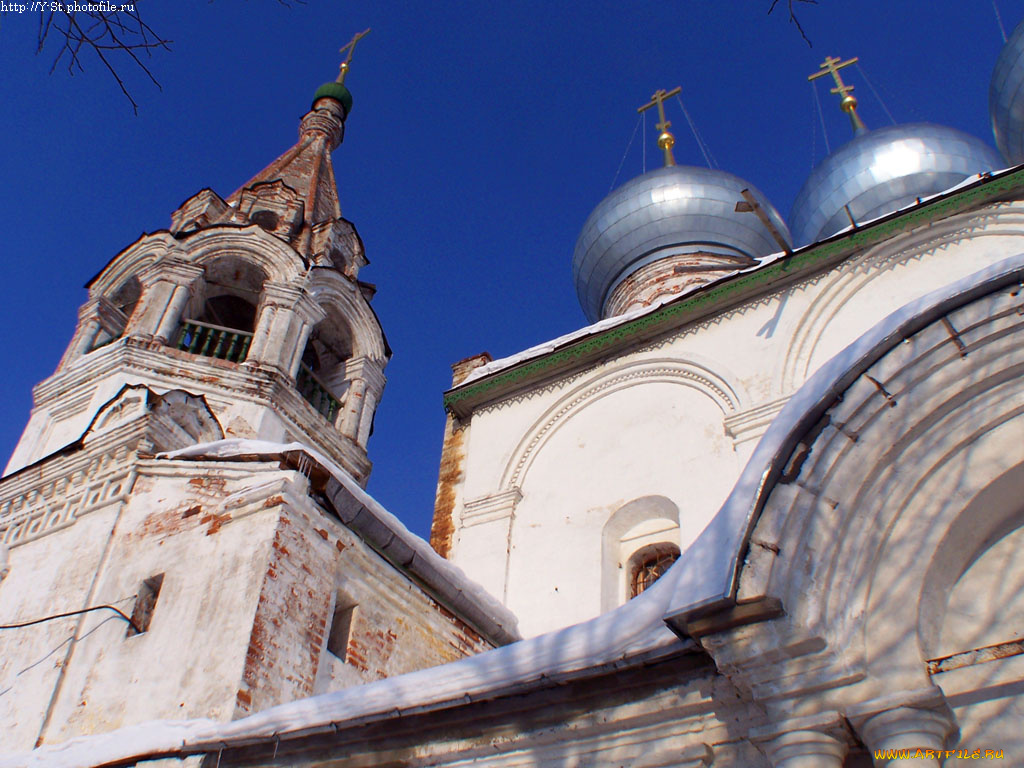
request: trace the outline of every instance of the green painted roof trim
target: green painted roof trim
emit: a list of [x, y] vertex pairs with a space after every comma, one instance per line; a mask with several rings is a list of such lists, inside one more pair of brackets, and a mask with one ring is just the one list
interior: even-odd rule
[[751, 287], [817, 268], [923, 224], [1000, 198], [1024, 185], [1024, 166], [1008, 173], [980, 180], [976, 184], [902, 213], [796, 252], [755, 271], [743, 274], [661, 307], [649, 314], [629, 322], [572, 342], [561, 348], [461, 387], [454, 388], [445, 393], [444, 406], [448, 410], [461, 401], [485, 396], [488, 391], [543, 375], [553, 369], [581, 358], [589, 358], [603, 350], [614, 348], [649, 329], [667, 325], [674, 316], [695, 313], [710, 306], [723, 306], [733, 295], [748, 292]]

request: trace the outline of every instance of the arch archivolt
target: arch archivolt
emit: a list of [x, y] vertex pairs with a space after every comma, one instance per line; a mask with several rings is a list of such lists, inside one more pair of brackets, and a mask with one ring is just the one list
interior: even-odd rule
[[176, 244], [173, 238], [166, 232], [144, 237], [117, 255], [89, 285], [90, 298], [94, 299], [111, 294], [132, 277], [136, 276], [148, 266], [172, 251]]
[[185, 259], [201, 266], [226, 258], [239, 259], [262, 271], [269, 281], [287, 283], [306, 272], [306, 265], [298, 254], [287, 244], [253, 224], [245, 228], [227, 227], [217, 227], [201, 231], [180, 242], [175, 253]]
[[[891, 349], [850, 383], [792, 453], [784, 475], [770, 490], [749, 542], [748, 554], [740, 575], [738, 600], [768, 596], [780, 599], [786, 616], [770, 623], [772, 647], [799, 645], [800, 638], [821, 638], [813, 652], [822, 655], [821, 663], [805, 676], [863, 676], [860, 698], [931, 685], [923, 660], [935, 649], [930, 639], [941, 624], [949, 591], [979, 551], [1009, 528], [1024, 523], [1024, 496], [1005, 492], [996, 496], [1004, 508], [977, 500], [992, 497], [993, 485], [1011, 474], [1024, 487], [1024, 297], [1005, 287], [934, 321]], [[967, 355], [962, 356], [948, 329], [956, 328]]]
[[868, 249], [862, 254], [845, 262], [832, 273], [825, 276], [815, 297], [797, 322], [784, 356], [778, 391], [784, 394], [794, 391], [807, 379], [819, 344], [828, 334], [833, 322], [850, 302], [881, 277], [908, 263], [926, 258], [930, 254], [969, 239], [977, 245], [984, 239], [1018, 234], [1024, 221], [1024, 208], [1020, 204], [1006, 203], [992, 211], [967, 213], [950, 217], [927, 227], [910, 232]]
[[382, 362], [387, 356], [383, 333], [377, 318], [361, 295], [356, 285], [332, 268], [313, 268], [306, 288], [315, 302], [328, 312], [328, 317], [340, 322], [342, 317], [351, 336], [354, 356], [370, 358]]
[[668, 358], [661, 358], [635, 362], [602, 372], [582, 382], [566, 393], [529, 427], [516, 447], [502, 474], [501, 488], [521, 487], [535, 457], [546, 442], [574, 416], [602, 398], [631, 387], [656, 382], [672, 383], [694, 389], [709, 397], [726, 416], [744, 407], [747, 399], [741, 389], [722, 376], [697, 363]]

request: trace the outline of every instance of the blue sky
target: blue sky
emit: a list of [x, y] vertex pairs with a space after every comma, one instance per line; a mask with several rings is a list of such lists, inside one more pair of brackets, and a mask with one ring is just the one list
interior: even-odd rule
[[[51, 374], [74, 328], [86, 281], [141, 233], [164, 229], [179, 203], [207, 185], [225, 196], [291, 145], [315, 88], [336, 75], [339, 49], [357, 30], [374, 29], [359, 45], [347, 83], [355, 97], [344, 143], [334, 155], [343, 215], [357, 225], [371, 263], [360, 276], [379, 287], [374, 303], [394, 352], [370, 450], [375, 467], [369, 490], [419, 534], [429, 531], [444, 417], [440, 400], [455, 360], [486, 350], [498, 358], [584, 325], [569, 273], [574, 244], [588, 212], [617, 184], [637, 175], [658, 162], [652, 118], [630, 145], [640, 107], [655, 89], [682, 85], [682, 98], [718, 165], [758, 186], [785, 216], [807, 174], [826, 150], [808, 76], [826, 55], [860, 56], [861, 67], [848, 70], [869, 128], [890, 124], [874, 87], [897, 122], [929, 121], [954, 126], [992, 142], [987, 109], [987, 85], [1002, 43], [995, 8], [1010, 31], [1024, 15], [1024, 0], [824, 0], [798, 9], [813, 48], [808, 48], [782, 9], [767, 17], [768, 0], [710, 0], [567, 3], [313, 0], [287, 8], [272, 0], [155, 3], [142, 1], [143, 18], [174, 44], [147, 61], [163, 87], [160, 91], [125, 63], [122, 68], [139, 107], [137, 116], [97, 60], [86, 58], [84, 73], [49, 72], [56, 47], [35, 55], [36, 13], [0, 16], [0, 101], [4, 114], [0, 160], [0, 214], [4, 221], [0, 315], [4, 331], [0, 452], [9, 455], [29, 416], [32, 385]], [[680, 108], [669, 102], [679, 164], [704, 164]], [[851, 137], [848, 123], [822, 83], [818, 85], [831, 148]]]

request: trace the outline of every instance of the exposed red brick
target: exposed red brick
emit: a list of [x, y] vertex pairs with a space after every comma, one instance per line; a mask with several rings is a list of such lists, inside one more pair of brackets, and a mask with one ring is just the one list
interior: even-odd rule
[[231, 514], [218, 515], [210, 512], [199, 519], [200, 525], [210, 523], [205, 535], [211, 535], [216, 533], [222, 526], [226, 522], [231, 520]]

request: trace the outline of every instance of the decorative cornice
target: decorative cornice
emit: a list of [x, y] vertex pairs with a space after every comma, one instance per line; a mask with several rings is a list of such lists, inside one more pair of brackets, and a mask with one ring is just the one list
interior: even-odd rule
[[788, 401], [789, 397], [787, 396], [775, 400], [757, 405], [744, 411], [729, 415], [723, 420], [726, 432], [737, 444], [753, 438], [760, 437]]
[[4, 479], [0, 491], [0, 542], [12, 548], [74, 524], [79, 517], [104, 507], [125, 501], [130, 490], [133, 450], [122, 443], [106, 450], [83, 452], [30, 468]]
[[968, 186], [945, 194], [905, 211], [898, 212], [782, 257], [759, 269], [715, 282], [638, 318], [568, 343], [559, 349], [450, 390], [444, 394], [444, 407], [458, 417], [465, 418], [479, 405], [540, 379], [594, 360], [628, 344], [634, 344], [731, 307], [773, 288], [790, 283], [831, 267], [855, 253], [899, 234], [968, 209], [1002, 199], [1024, 187], [1024, 166], [1001, 174], [987, 176]]
[[522, 498], [521, 490], [516, 486], [506, 490], [493, 493], [489, 495], [470, 500], [465, 503], [461, 521], [463, 527], [469, 527], [512, 517], [516, 506]]
[[337, 461], [364, 485], [372, 468], [364, 449], [341, 435], [298, 392], [293, 381], [275, 369], [250, 362], [236, 364], [214, 358], [195, 355], [167, 346], [127, 337], [81, 357], [73, 364], [34, 387], [35, 411], [44, 408], [63, 414], [73, 401], [79, 409], [82, 400], [89, 402], [98, 380], [122, 372], [159, 390], [179, 388], [197, 394], [205, 394], [210, 403], [250, 402], [271, 410], [282, 420], [293, 435], [299, 435]]

